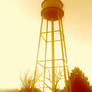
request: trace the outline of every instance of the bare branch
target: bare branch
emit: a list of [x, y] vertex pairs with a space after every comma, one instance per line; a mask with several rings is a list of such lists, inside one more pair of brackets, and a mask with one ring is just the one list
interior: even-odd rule
[[57, 89], [57, 86], [60, 81], [62, 77], [62, 73], [60, 72], [59, 71], [56, 75], [56, 84], [55, 85]]

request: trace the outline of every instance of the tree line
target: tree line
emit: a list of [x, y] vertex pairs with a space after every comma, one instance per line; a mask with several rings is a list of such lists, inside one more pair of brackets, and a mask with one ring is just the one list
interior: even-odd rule
[[[71, 72], [69, 78], [69, 80], [67, 80], [67, 85], [63, 88], [65, 89], [59, 90], [61, 89], [56, 89], [55, 92], [92, 92], [92, 87], [89, 82], [87, 77], [85, 75], [80, 69], [81, 68], [75, 67]], [[37, 88], [32, 86], [33, 81], [32, 77], [31, 80], [27, 75], [26, 73], [24, 79], [21, 78], [22, 88], [21, 86], [20, 92], [41, 92], [41, 90]]]

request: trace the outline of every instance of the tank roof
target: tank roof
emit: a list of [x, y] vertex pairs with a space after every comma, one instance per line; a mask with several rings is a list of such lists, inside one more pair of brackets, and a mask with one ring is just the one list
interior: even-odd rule
[[43, 1], [41, 6], [43, 7], [41, 8], [51, 7], [55, 7], [62, 8], [63, 7], [63, 3], [59, 0], [45, 0]]

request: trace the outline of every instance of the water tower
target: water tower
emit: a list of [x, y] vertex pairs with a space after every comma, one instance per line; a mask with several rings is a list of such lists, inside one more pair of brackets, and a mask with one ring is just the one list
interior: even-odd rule
[[41, 73], [41, 77], [38, 79], [40, 80], [39, 84], [35, 85], [41, 88], [43, 92], [54, 92], [58, 89], [60, 89], [64, 88], [65, 85], [67, 85], [67, 81], [69, 77], [69, 72], [67, 62], [67, 57], [66, 50], [65, 39], [63, 30], [63, 26], [62, 19], [64, 15], [63, 7], [63, 3], [59, 0], [44, 0], [41, 5], [42, 9], [41, 11], [41, 15], [42, 19], [41, 20], [41, 24], [39, 40], [37, 55], [37, 59], [36, 64], [34, 76], [34, 85], [36, 80], [37, 74]]

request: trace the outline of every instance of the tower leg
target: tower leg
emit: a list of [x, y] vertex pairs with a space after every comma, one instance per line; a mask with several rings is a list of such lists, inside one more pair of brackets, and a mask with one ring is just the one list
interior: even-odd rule
[[44, 80], [43, 85], [43, 92], [44, 92], [45, 85], [44, 81], [45, 82], [46, 70], [46, 62], [47, 50], [47, 46], [48, 34], [48, 21], [47, 19], [47, 23], [46, 32], [46, 36], [45, 49], [45, 56], [44, 69], [44, 78], [43, 82]]
[[64, 45], [65, 56], [67, 68], [68, 76], [69, 78], [69, 69], [67, 63], [67, 54], [66, 49], [65, 38], [63, 28], [62, 19], [61, 22], [61, 26], [63, 39]]
[[[67, 61], [69, 61], [67, 59], [67, 55], [66, 48], [65, 39], [63, 27], [62, 20], [61, 21], [61, 26], [63, 39], [64, 45], [64, 49], [66, 62], [66, 66], [67, 70], [66, 68], [68, 75], [68, 79], [69, 77], [69, 69]], [[67, 87], [67, 91], [68, 92], [72, 92], [71, 89], [71, 81], [69, 79], [68, 83], [69, 81], [68, 85], [69, 84], [68, 86], [70, 87]], [[67, 85], [67, 84], [66, 82], [66, 87]]]
[[37, 72], [38, 60], [39, 54], [40, 44], [42, 32], [42, 28], [43, 22], [43, 17], [41, 20], [41, 24], [40, 33], [38, 46], [37, 55], [36, 65], [35, 70], [33, 83], [33, 88], [35, 85]]
[[65, 61], [64, 50], [63, 41], [63, 37], [61, 27], [61, 21], [59, 19], [59, 26], [60, 36], [61, 48], [62, 53], [63, 63], [64, 74], [65, 86], [67, 81], [66, 76], [66, 70], [65, 66], [66, 68]]

